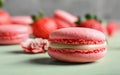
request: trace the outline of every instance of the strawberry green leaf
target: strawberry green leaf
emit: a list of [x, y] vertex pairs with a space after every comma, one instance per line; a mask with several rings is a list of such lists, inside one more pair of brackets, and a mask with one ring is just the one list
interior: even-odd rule
[[0, 8], [2, 8], [4, 4], [4, 0], [0, 0]]
[[43, 18], [44, 16], [45, 15], [41, 12], [40, 11], [36, 17], [36, 15], [32, 15], [31, 17], [33, 21], [36, 21]]
[[98, 20], [97, 19], [99, 18], [94, 14], [86, 14], [85, 17], [87, 20], [92, 19]]
[[78, 19], [75, 23], [75, 24], [79, 24], [85, 20], [85, 18], [78, 16]]
[[105, 25], [106, 25], [107, 22], [104, 20], [98, 20], [99, 22]]
[[38, 18], [34, 15], [31, 16], [31, 17], [33, 21], [36, 21], [37, 19]]

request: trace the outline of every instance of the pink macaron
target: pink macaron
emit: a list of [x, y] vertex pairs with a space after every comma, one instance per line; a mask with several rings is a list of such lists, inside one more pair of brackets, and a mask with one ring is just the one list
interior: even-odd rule
[[107, 51], [106, 37], [105, 36], [102, 32], [92, 29], [86, 28], [82, 28], [73, 27], [69, 28], [65, 28], [59, 29], [51, 33], [50, 37], [49, 35], [50, 46], [48, 50], [48, 55], [57, 60], [59, 60], [67, 62], [92, 62], [96, 61], [101, 58], [104, 57]]
[[[69, 26], [74, 27], [76, 26], [75, 23], [77, 21], [77, 17], [73, 15], [72, 14], [67, 12], [63, 10], [58, 10], [60, 9], [54, 11], [54, 18], [58, 19], [68, 24]], [[66, 25], [65, 24], [65, 26], [66, 26]], [[62, 25], [62, 27], [63, 27], [63, 26]]]
[[25, 25], [29, 25], [33, 23], [33, 21], [30, 16], [13, 16], [11, 19], [11, 23], [14, 24], [20, 24]]
[[24, 40], [28, 39], [30, 34], [30, 31], [28, 27], [27, 26], [19, 25], [1, 25], [0, 28], [0, 44], [16, 44], [22, 42]]

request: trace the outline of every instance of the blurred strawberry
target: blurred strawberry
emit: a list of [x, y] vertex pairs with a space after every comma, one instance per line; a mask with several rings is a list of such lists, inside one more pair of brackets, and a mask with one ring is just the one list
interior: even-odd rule
[[102, 24], [95, 20], [87, 20], [83, 22], [78, 25], [78, 27], [83, 27], [95, 29], [100, 31], [103, 32], [105, 31], [103, 26], [102, 25]]
[[[66, 24], [65, 24], [66, 26], [65, 27], [69, 25], [70, 27], [73, 27], [77, 25], [74, 24], [74, 22], [76, 22], [77, 21], [77, 17], [67, 12], [62, 10], [56, 10], [56, 11], [54, 11], [54, 17], [62, 21], [60, 23], [63, 21], [65, 23], [66, 22]], [[66, 25], [67, 23], [68, 25]], [[61, 25], [61, 24], [60, 24]], [[63, 27], [64, 27], [64, 26]]]
[[10, 22], [10, 16], [6, 11], [2, 10], [0, 10], [0, 25], [5, 24], [9, 24]]
[[78, 17], [78, 21], [76, 23], [78, 27], [83, 27], [95, 29], [100, 31], [104, 33], [106, 32], [106, 30], [104, 26], [103, 27], [102, 23], [99, 22], [97, 16], [96, 15], [86, 14], [85, 18], [82, 18]]
[[109, 37], [112, 37], [116, 31], [117, 30], [117, 26], [118, 24], [114, 22], [109, 22], [106, 27], [107, 33]]
[[49, 38], [49, 34], [58, 28], [57, 27], [57, 26], [53, 18], [49, 17], [43, 17], [42, 13], [39, 13], [39, 17], [33, 16], [32, 17], [34, 21], [32, 28], [33, 28], [33, 32], [34, 36], [41, 38], [49, 39], [47, 38]]
[[[0, 10], [0, 25], [5, 24], [11, 23], [10, 22], [10, 17], [9, 13], [1, 9]], [[4, 1], [5, 0], [0, 0], [0, 8], [2, 8]]]

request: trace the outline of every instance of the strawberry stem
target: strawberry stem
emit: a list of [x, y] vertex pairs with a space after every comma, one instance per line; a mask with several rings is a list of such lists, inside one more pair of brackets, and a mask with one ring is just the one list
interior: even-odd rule
[[4, 0], [0, 0], [0, 8], [2, 8], [4, 4]]
[[40, 19], [44, 17], [44, 16], [43, 12], [39, 11], [38, 15], [38, 19]]

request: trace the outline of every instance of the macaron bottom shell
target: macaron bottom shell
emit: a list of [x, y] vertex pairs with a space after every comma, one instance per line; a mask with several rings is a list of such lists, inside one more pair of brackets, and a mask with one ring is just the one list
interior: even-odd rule
[[20, 34], [13, 36], [6, 36], [0, 37], [0, 44], [17, 44], [23, 41], [24, 40], [25, 40], [29, 38], [29, 34], [25, 33], [27, 34]]
[[66, 50], [62, 49], [63, 50], [58, 50], [53, 48], [49, 48], [48, 53], [51, 58], [62, 61], [67, 62], [73, 62], [77, 63], [84, 62], [94, 62], [103, 57], [104, 57], [107, 51], [107, 50], [105, 47], [103, 48], [92, 50], [86, 50], [88, 51], [84, 50], [71, 50], [73, 49], [69, 50], [70, 49]]

